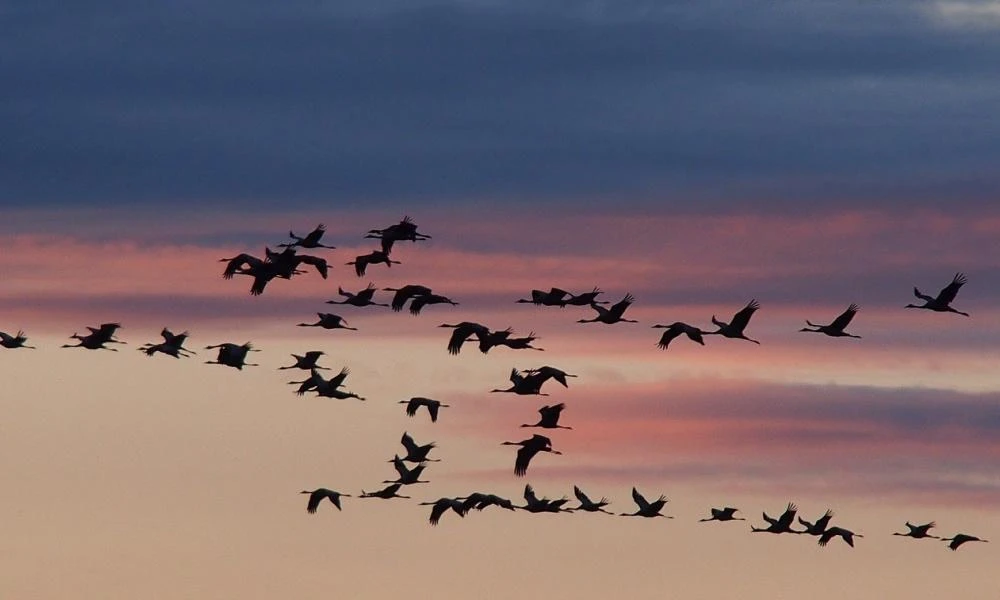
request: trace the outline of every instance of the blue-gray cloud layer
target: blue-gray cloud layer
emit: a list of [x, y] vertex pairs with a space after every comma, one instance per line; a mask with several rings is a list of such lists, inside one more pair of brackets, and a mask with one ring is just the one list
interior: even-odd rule
[[958, 197], [985, 202], [1000, 188], [994, 167], [1000, 157], [1000, 127], [993, 115], [1000, 93], [994, 66], [1000, 63], [1000, 38], [992, 30], [952, 27], [933, 19], [933, 5], [921, 2], [697, 2], [383, 3], [378, 11], [357, 3], [172, 2], [150, 7], [108, 0], [76, 8], [38, 0], [0, 4], [0, 140], [0, 200], [5, 206], [91, 202], [173, 201], [311, 206], [357, 204], [376, 198], [386, 204], [419, 199], [586, 197], [588, 203], [621, 196], [682, 203], [696, 197], [709, 206], [764, 198], [783, 206], [803, 196], [861, 202], [884, 196], [909, 197], [929, 205]]

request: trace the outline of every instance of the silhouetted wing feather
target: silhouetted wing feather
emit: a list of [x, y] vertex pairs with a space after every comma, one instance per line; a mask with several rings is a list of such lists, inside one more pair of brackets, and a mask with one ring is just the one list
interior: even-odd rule
[[963, 273], [957, 273], [950, 284], [941, 290], [936, 300], [945, 304], [949, 304], [956, 298], [959, 289], [968, 281]]
[[752, 316], [759, 308], [759, 303], [754, 299], [749, 302], [746, 306], [735, 314], [730, 324], [732, 328], [742, 331], [748, 324]]
[[851, 304], [848, 308], [831, 323], [830, 328], [841, 331], [845, 329], [854, 317], [859, 309], [858, 304]]

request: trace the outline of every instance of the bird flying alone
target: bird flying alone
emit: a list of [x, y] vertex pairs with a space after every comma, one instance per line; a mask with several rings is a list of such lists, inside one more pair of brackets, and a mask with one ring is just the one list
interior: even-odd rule
[[311, 514], [316, 513], [320, 504], [324, 499], [328, 499], [338, 510], [342, 510], [340, 497], [350, 497], [350, 495], [341, 493], [324, 488], [319, 488], [311, 491], [307, 490], [303, 490], [300, 494], [309, 494], [307, 508], [307, 512]]
[[406, 404], [406, 414], [411, 417], [415, 416], [419, 408], [426, 407], [433, 423], [437, 421], [439, 409], [442, 407], [448, 407], [451, 405], [443, 404], [437, 400], [420, 397], [414, 397], [407, 400], [398, 401], [401, 404]]

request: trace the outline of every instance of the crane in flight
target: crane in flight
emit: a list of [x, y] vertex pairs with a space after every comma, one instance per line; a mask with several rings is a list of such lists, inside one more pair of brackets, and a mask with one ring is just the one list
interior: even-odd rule
[[405, 431], [400, 441], [407, 451], [407, 455], [402, 460], [410, 462], [414, 462], [418, 463], [426, 461], [433, 462], [439, 462], [439, 459], [432, 459], [428, 458], [429, 452], [437, 446], [434, 442], [421, 445], [416, 444], [412, 437]]
[[837, 526], [834, 526], [827, 529], [821, 534], [817, 544], [824, 548], [834, 537], [839, 537], [852, 548], [854, 547], [854, 537], [865, 537], [862, 535]]
[[574, 495], [580, 503], [579, 506], [568, 509], [573, 511], [596, 512], [612, 515], [615, 514], [603, 508], [611, 504], [607, 498], [603, 497], [598, 501], [591, 500], [578, 486], [574, 486]]
[[137, 349], [143, 352], [148, 356], [152, 356], [158, 352], [176, 358], [186, 357], [197, 354], [183, 347], [183, 345], [189, 335], [187, 331], [183, 332], [179, 334], [175, 334], [167, 328], [163, 328], [160, 333], [165, 341], [158, 343], [148, 343]]
[[419, 315], [421, 311], [425, 306], [437, 304], [447, 304], [458, 307], [459, 303], [443, 295], [429, 293], [414, 297], [410, 304], [409, 312], [413, 315]]
[[245, 362], [249, 352], [257, 352], [260, 350], [253, 348], [250, 342], [240, 345], [228, 342], [215, 345], [207, 346], [204, 349], [218, 349], [217, 357], [215, 361], [206, 361], [206, 364], [218, 364], [233, 367], [241, 371], [244, 366], [259, 366], [259, 364]]
[[388, 307], [389, 304], [375, 302], [373, 298], [377, 288], [370, 282], [366, 288], [356, 293], [345, 291], [342, 287], [338, 287], [338, 294], [344, 297], [344, 300], [329, 300], [325, 303], [332, 304], [349, 305], [357, 307], [374, 306], [379, 306]]
[[944, 541], [950, 542], [948, 545], [949, 549], [955, 551], [962, 545], [967, 542], [987, 542], [989, 541], [978, 537], [966, 534], [960, 533], [950, 538], [940, 538]]
[[335, 246], [324, 245], [320, 241], [326, 231], [325, 225], [321, 223], [309, 233], [302, 237], [296, 235], [293, 231], [289, 231], [289, 235], [293, 240], [292, 242], [279, 244], [279, 247], [297, 247], [311, 249], [321, 248], [330, 249], [335, 249]]
[[541, 386], [545, 380], [537, 375], [524, 375], [515, 368], [513, 368], [510, 374], [509, 379], [512, 383], [511, 387], [504, 389], [495, 388], [490, 391], [492, 393], [513, 393], [519, 395], [535, 395], [548, 396], [548, 394], [540, 392]]
[[686, 335], [690, 340], [704, 346], [704, 341], [702, 336], [704, 332], [698, 328], [682, 322], [675, 322], [669, 325], [657, 324], [652, 326], [652, 328], [662, 328], [667, 329], [662, 335], [657, 345], [661, 349], [666, 351], [671, 341], [682, 335]]
[[88, 326], [89, 334], [82, 336], [76, 333], [70, 336], [71, 339], [76, 339], [80, 342], [76, 344], [63, 344], [62, 348], [81, 347], [92, 350], [101, 349], [115, 351], [118, 349], [105, 347], [105, 344], [112, 343], [125, 344], [125, 342], [115, 339], [114, 335], [121, 326], [119, 323], [105, 323], [96, 328]]
[[532, 513], [553, 512], [551, 513], [568, 512], [568, 510], [561, 507], [569, 501], [566, 497], [556, 500], [552, 500], [545, 497], [539, 499], [530, 484], [526, 484], [523, 495], [526, 505], [517, 507]]
[[429, 481], [418, 479], [426, 467], [425, 463], [421, 463], [411, 469], [406, 466], [406, 462], [397, 455], [391, 461], [398, 474], [397, 480], [386, 480], [382, 483], [398, 483], [402, 485], [407, 485], [421, 483], [429, 483]]
[[357, 330], [357, 328], [349, 327], [346, 320], [339, 315], [328, 313], [317, 312], [319, 319], [316, 323], [298, 323], [297, 326], [302, 327], [319, 327], [330, 330], [335, 329]]
[[415, 416], [419, 408], [425, 407], [431, 418], [431, 422], [436, 422], [438, 417], [438, 412], [441, 407], [448, 407], [451, 405], [443, 404], [437, 400], [421, 397], [413, 397], [408, 400], [402, 400], [397, 403], [406, 404], [406, 414], [411, 417]]
[[956, 297], [959, 290], [967, 281], [965, 274], [960, 272], [954, 276], [953, 280], [934, 297], [921, 293], [919, 289], [914, 287], [913, 293], [919, 299], [924, 301], [924, 305], [907, 304], [904, 308], [910, 308], [925, 309], [940, 312], [950, 312], [962, 315], [968, 317], [968, 313], [957, 310], [950, 306]]
[[523, 424], [519, 427], [536, 427], [550, 429], [572, 429], [572, 427], [564, 426], [558, 424], [561, 413], [565, 408], [565, 403], [560, 403], [553, 405], [546, 405], [539, 409], [540, 418], [538, 422], [534, 424]]
[[814, 522], [807, 521], [800, 516], [798, 518], [798, 522], [806, 528], [802, 531], [796, 533], [802, 533], [815, 536], [822, 536], [827, 530], [830, 521], [834, 515], [833, 511], [828, 509], [823, 515]]
[[860, 339], [861, 336], [850, 334], [844, 331], [856, 314], [860, 307], [856, 304], [852, 303], [848, 308], [833, 321], [829, 324], [825, 325], [818, 325], [806, 320], [807, 328], [803, 328], [798, 331], [803, 332], [812, 332], [821, 333], [831, 337], [848, 337]]
[[11, 335], [4, 332], [0, 332], [0, 346], [9, 349], [23, 348], [32, 349], [38, 349], [35, 347], [26, 345], [27, 338], [23, 331], [19, 330], [15, 335]]
[[531, 438], [517, 442], [506, 441], [501, 443], [501, 445], [513, 445], [520, 446], [516, 456], [514, 472], [517, 477], [523, 477], [526, 473], [530, 462], [533, 457], [540, 452], [546, 452], [554, 454], [560, 454], [562, 453], [553, 449], [551, 440], [545, 436], [535, 434]]
[[737, 508], [729, 507], [725, 507], [721, 509], [715, 508], [710, 508], [711, 517], [698, 520], [701, 522], [718, 521], [722, 522], [739, 520], [744, 521], [746, 520], [740, 517], [736, 517], [735, 514], [739, 510]]
[[453, 330], [448, 342], [447, 348], [449, 353], [453, 355], [459, 354], [464, 343], [469, 340], [472, 336], [477, 336], [480, 340], [490, 335], [490, 331], [488, 327], [478, 323], [465, 321], [455, 324], [442, 324], [438, 327], [447, 328], [452, 328]]
[[410, 499], [410, 496], [399, 495], [398, 492], [401, 486], [399, 483], [393, 483], [380, 490], [372, 492], [365, 492], [363, 489], [359, 497], [364, 498], [379, 498], [384, 499], [399, 498]]
[[771, 517], [767, 513], [763, 513], [763, 518], [769, 525], [763, 528], [757, 528], [751, 525], [751, 532], [764, 532], [777, 534], [788, 533], [798, 533], [790, 528], [794, 522], [797, 510], [797, 506], [790, 502], [781, 516], [776, 519]]
[[357, 277], [365, 277], [367, 266], [375, 264], [385, 264], [388, 268], [393, 264], [401, 264], [399, 261], [391, 260], [387, 251], [376, 250], [367, 254], [357, 256], [354, 261], [346, 263], [348, 265], [354, 265]]
[[746, 340], [760, 345], [760, 341], [752, 339], [745, 335], [744, 331], [754, 313], [759, 309], [760, 305], [754, 298], [742, 309], [735, 314], [730, 323], [726, 323], [719, 320], [713, 314], [712, 321], [718, 328], [718, 331], [710, 332], [706, 331], [701, 333], [704, 335], [721, 335], [728, 338]]
[[341, 497], [351, 497], [350, 495], [324, 488], [319, 488], [315, 490], [304, 490], [299, 493], [304, 494], [309, 494], [307, 508], [307, 512], [311, 514], [316, 513], [319, 506], [323, 500], [328, 499], [338, 510], [342, 510], [341, 501]]
[[598, 313], [593, 319], [581, 319], [576, 322], [580, 323], [585, 323], [598, 322], [606, 324], [612, 324], [622, 322], [636, 323], [639, 321], [624, 318], [623, 315], [626, 310], [634, 301], [634, 297], [629, 293], [621, 300], [609, 308], [605, 308], [594, 301], [588, 305]]
[[668, 500], [665, 495], [660, 495], [657, 500], [650, 502], [638, 491], [636, 487], [632, 487], [632, 497], [638, 508], [637, 512], [631, 513], [620, 513], [620, 516], [637, 516], [649, 518], [655, 517], [674, 518], [671, 516], [663, 515], [661, 512]]
[[390, 291], [394, 292], [393, 298], [390, 305], [394, 312], [400, 312], [408, 300], [416, 298], [420, 296], [432, 294], [431, 288], [417, 284], [408, 284], [398, 288], [390, 288], [392, 287], [383, 288], [383, 291]]
[[530, 303], [539, 306], [557, 306], [562, 308], [566, 306], [566, 298], [571, 295], [568, 291], [553, 287], [547, 292], [542, 290], [536, 289], [531, 290], [531, 299], [524, 298], [516, 300], [515, 303]]
[[330, 370], [326, 367], [322, 367], [317, 364], [320, 357], [326, 354], [322, 351], [307, 351], [304, 355], [290, 354], [295, 360], [295, 364], [288, 366], [283, 366], [278, 368], [279, 370], [294, 369], [311, 370], [313, 369]]
[[936, 527], [936, 523], [933, 521], [925, 524], [915, 525], [907, 521], [905, 524], [908, 530], [906, 533], [894, 532], [893, 535], [897, 536], [910, 537], [916, 539], [930, 538], [935, 539], [942, 539], [938, 536], [932, 535], [929, 532], [930, 529]]
[[443, 497], [433, 502], [421, 502], [420, 505], [429, 505], [433, 506], [429, 518], [430, 525], [437, 526], [441, 518], [449, 509], [464, 518], [468, 510], [461, 499], [455, 498]]
[[462, 500], [467, 511], [473, 508], [480, 511], [489, 506], [497, 506], [511, 511], [515, 511], [515, 507], [510, 500], [497, 495], [477, 492], [473, 492], [467, 496], [456, 498]]

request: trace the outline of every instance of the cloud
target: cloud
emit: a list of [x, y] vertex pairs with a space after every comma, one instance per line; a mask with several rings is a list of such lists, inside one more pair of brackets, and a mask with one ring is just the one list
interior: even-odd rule
[[6, 205], [131, 205], [137, 202], [261, 209], [274, 204], [309, 209], [335, 202], [344, 207], [482, 203], [498, 198], [524, 209], [543, 199], [594, 207], [613, 199], [634, 206], [700, 206], [702, 210], [728, 209], [747, 201], [789, 211], [812, 198], [863, 206], [872, 201], [932, 206], [956, 196], [985, 207], [998, 188], [993, 168], [1000, 148], [992, 110], [999, 90], [988, 66], [1000, 59], [1000, 44], [989, 33], [943, 27], [914, 3], [794, 3], [665, 3], [410, 3], [371, 10], [353, 4], [291, 2], [278, 8], [261, 3], [140, 7], [105, 1], [74, 10], [48, 3], [16, 3], [8, 11], [0, 73], [10, 91], [0, 110], [5, 150], [0, 198]]

